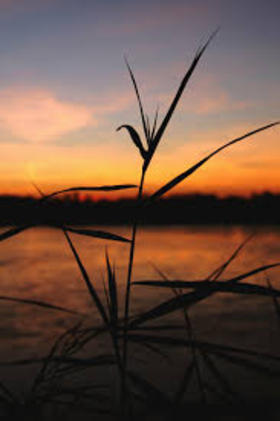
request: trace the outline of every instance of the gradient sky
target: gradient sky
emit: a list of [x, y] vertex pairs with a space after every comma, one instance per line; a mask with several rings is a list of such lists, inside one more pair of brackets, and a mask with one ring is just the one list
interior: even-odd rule
[[[136, 101], [123, 57], [127, 56], [137, 78], [147, 112], [152, 115], [158, 105], [162, 116], [172, 97], [197, 48], [218, 25], [221, 30], [204, 55], [183, 96], [151, 167], [147, 182], [151, 191], [178, 174], [219, 145], [239, 135], [280, 118], [280, 25], [280, 0], [261, 1], [257, 0], [177, 0], [169, 1], [99, 0], [0, 0], [0, 135], [1, 161], [0, 172], [1, 192], [26, 194], [35, 193], [30, 181], [34, 180], [46, 193], [57, 187], [122, 183], [137, 183], [141, 164], [137, 151], [125, 131], [117, 133], [115, 129], [122, 124], [131, 124], [140, 130], [140, 123]], [[268, 190], [280, 192], [280, 129], [276, 127], [222, 153], [174, 191], [178, 193], [196, 191], [223, 194], [239, 193], [246, 194]]]

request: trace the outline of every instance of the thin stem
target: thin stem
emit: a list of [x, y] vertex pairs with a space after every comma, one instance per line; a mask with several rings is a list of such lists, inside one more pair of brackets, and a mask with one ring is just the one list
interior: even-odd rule
[[[112, 326], [112, 320], [109, 320], [105, 312], [102, 307], [103, 306], [98, 306], [99, 311], [102, 317], [104, 323], [108, 328], [116, 358], [117, 365], [119, 372], [121, 380], [121, 390], [123, 390], [125, 382], [124, 378], [125, 374], [125, 371], [123, 367], [123, 363], [120, 352], [118, 340], [116, 332], [119, 326]], [[62, 225], [62, 230], [71, 249], [74, 255], [83, 276], [86, 281], [88, 279], [87, 285], [90, 289], [90, 282], [86, 271], [83, 266], [79, 256], [70, 238], [66, 228]], [[99, 300], [98, 296], [96, 294], [96, 304], [98, 304]]]
[[142, 199], [144, 183], [145, 176], [146, 170], [142, 168], [141, 178], [137, 198], [137, 206], [134, 220], [132, 230], [132, 236], [129, 257], [128, 267], [126, 288], [125, 297], [124, 322], [124, 331], [123, 354], [123, 365], [124, 373], [123, 371], [122, 394], [122, 405], [125, 411], [126, 401], [126, 378], [127, 356], [127, 327], [129, 315], [130, 305], [130, 296], [131, 282], [133, 269], [135, 250], [137, 232], [139, 220], [139, 205]]
[[134, 259], [136, 239], [138, 225], [139, 219], [139, 203], [140, 203], [142, 199], [143, 187], [144, 185], [145, 171], [142, 171], [141, 179], [138, 192], [137, 203], [137, 208], [132, 230], [132, 237], [130, 250], [129, 259], [127, 279], [126, 289], [125, 302], [125, 310], [124, 314], [125, 322], [127, 321], [129, 315], [130, 297], [130, 290], [131, 284], [132, 274]]

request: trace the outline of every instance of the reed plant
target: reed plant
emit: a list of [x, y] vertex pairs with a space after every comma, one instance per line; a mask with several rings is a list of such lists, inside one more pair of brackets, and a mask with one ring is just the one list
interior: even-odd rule
[[[278, 316], [280, 291], [272, 287], [266, 271], [279, 267], [280, 263], [264, 264], [233, 277], [223, 277], [227, 269], [251, 238], [247, 238], [222, 265], [201, 280], [171, 279], [159, 268], [155, 268], [161, 279], [133, 280], [134, 259], [136, 250], [137, 236], [142, 210], [171, 191], [180, 183], [186, 180], [212, 158], [225, 149], [278, 124], [278, 122], [269, 123], [244, 134], [219, 147], [198, 162], [183, 171], [150, 195], [144, 194], [146, 176], [156, 152], [187, 85], [201, 59], [217, 32], [216, 30], [197, 51], [191, 64], [184, 75], [172, 101], [160, 122], [158, 110], [152, 119], [145, 112], [135, 76], [126, 58], [126, 64], [138, 103], [143, 137], [135, 127], [125, 123], [116, 130], [126, 129], [133, 144], [139, 152], [141, 163], [141, 175], [138, 187], [132, 184], [101, 186], [83, 186], [64, 189], [46, 195], [34, 184], [41, 197], [38, 208], [59, 195], [77, 191], [111, 191], [137, 188], [136, 198], [137, 202], [130, 239], [108, 231], [57, 224], [53, 226], [62, 231], [80, 271], [83, 281], [101, 321], [99, 325], [84, 326], [83, 315], [78, 315], [80, 321], [56, 340], [48, 355], [40, 359], [14, 362], [12, 364], [40, 364], [40, 368], [35, 378], [24, 407], [30, 417], [30, 408], [41, 408], [48, 405], [89, 409], [90, 413], [106, 417], [132, 420], [144, 415], [149, 419], [156, 419], [155, 407], [160, 408], [161, 419], [174, 419], [177, 411], [180, 420], [180, 410], [193, 409], [185, 396], [193, 378], [197, 381], [199, 392], [199, 405], [207, 406], [209, 394], [214, 394], [227, 404], [240, 403], [243, 399], [219, 366], [220, 361], [227, 362], [245, 369], [280, 378], [280, 357], [267, 353], [198, 340], [189, 312], [191, 308], [219, 292], [252, 296], [268, 296], [272, 298]], [[106, 283], [104, 280], [104, 297], [98, 293], [95, 280], [89, 275], [72, 238], [72, 234], [120, 242], [128, 245], [129, 251], [124, 298], [124, 308], [120, 307], [119, 284], [115, 268], [106, 250], [105, 254]], [[130, 347], [137, 345], [168, 361], [170, 350], [177, 349], [186, 350], [189, 356], [173, 396], [168, 396], [152, 382], [132, 367]], [[103, 384], [74, 385], [73, 375], [81, 376], [81, 369], [86, 371], [114, 366], [118, 372], [119, 384], [114, 396], [108, 396], [108, 389], [104, 393]], [[138, 314], [131, 312], [131, 289], [137, 291], [140, 287], [165, 289], [172, 292], [172, 297]], [[83, 350], [103, 335], [110, 337], [107, 353], [93, 355], [86, 357], [79, 355]], [[18, 407], [18, 401], [5, 386], [0, 384], [0, 398], [8, 416], [15, 417], [14, 408]], [[0, 296], [0, 300], [13, 300], [25, 304], [46, 307], [54, 311], [68, 312], [72, 310], [41, 301], [25, 300], [15, 297]], [[33, 223], [13, 227], [0, 234], [1, 242], [37, 225], [38, 221]], [[262, 273], [267, 275], [267, 285], [263, 286], [246, 280]], [[166, 319], [176, 312], [181, 312], [183, 323], [166, 323]], [[211, 384], [204, 374], [205, 367], [215, 381]], [[106, 412], [105, 401], [113, 404]]]

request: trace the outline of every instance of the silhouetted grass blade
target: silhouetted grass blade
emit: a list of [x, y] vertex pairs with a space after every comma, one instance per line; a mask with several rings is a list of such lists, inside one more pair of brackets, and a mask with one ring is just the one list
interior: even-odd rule
[[0, 300], [7, 301], [15, 302], [24, 304], [28, 304], [46, 308], [64, 312], [77, 315], [83, 315], [80, 312], [63, 307], [51, 304], [43, 301], [30, 299], [25, 299], [14, 297], [0, 295]]
[[109, 293], [110, 311], [112, 320], [114, 325], [116, 325], [118, 318], [118, 305], [117, 288], [114, 270], [112, 269], [111, 265], [107, 251], [106, 252], [106, 261], [107, 273], [108, 281]]
[[[280, 326], [280, 306], [278, 301], [276, 297], [274, 296], [272, 296], [273, 303], [274, 307], [278, 322], [278, 326]], [[267, 285], [270, 290], [273, 290], [273, 288], [270, 280], [268, 274], [265, 273], [266, 281]]]
[[240, 395], [236, 393], [236, 392], [232, 387], [230, 383], [226, 377], [221, 371], [218, 367], [218, 366], [210, 356], [204, 351], [201, 352], [201, 353], [207, 366], [213, 375], [221, 385], [223, 391], [232, 397], [234, 400], [241, 401]]
[[225, 292], [241, 294], [251, 294], [264, 296], [279, 297], [280, 295], [280, 291], [275, 289], [253, 284], [244, 283], [232, 284], [227, 282], [221, 281], [184, 281], [177, 280], [173, 281], [143, 281], [135, 282], [135, 284], [149, 286], [165, 288], [169, 288], [173, 287], [178, 288], [188, 288], [208, 291], [213, 292]]
[[157, 126], [159, 112], [159, 108], [157, 108], [156, 111], [153, 124], [152, 130], [150, 136], [150, 140], [153, 140], [154, 138], [155, 133]]
[[58, 195], [61, 194], [70, 192], [83, 191], [117, 191], [127, 189], [136, 188], [137, 186], [133, 184], [125, 184], [121, 185], [111, 185], [105, 186], [107, 185], [101, 186], [92, 187], [90, 186], [82, 186], [69, 188], [56, 191], [48, 195], [44, 195], [41, 199], [41, 201], [43, 201]]
[[103, 285], [104, 293], [106, 301], [108, 311], [110, 314], [110, 300], [108, 290], [105, 283], [104, 279], [101, 281], [103, 281]]
[[143, 130], [148, 144], [148, 139], [149, 137], [147, 128], [146, 123], [143, 106], [142, 103], [139, 91], [136, 80], [133, 73], [131, 68], [126, 57], [124, 57], [125, 61], [127, 67], [133, 84], [137, 99], [139, 107], [142, 122]]
[[158, 388], [152, 383], [143, 377], [131, 370], [127, 370], [129, 371], [127, 373], [129, 377], [131, 381], [132, 380], [136, 387], [140, 389], [141, 391], [145, 393], [146, 397], [149, 401], [153, 403], [153, 405], [158, 404], [166, 406], [166, 405], [170, 405], [170, 399]]
[[0, 389], [1, 389], [4, 396], [2, 396], [2, 401], [6, 401], [8, 403], [14, 403], [16, 400], [15, 396], [12, 393], [7, 386], [0, 382]]
[[[179, 295], [181, 296], [170, 299], [137, 317], [131, 322], [130, 326], [134, 327], [144, 322], [158, 318], [171, 313], [179, 309], [183, 308], [187, 309], [187, 308], [204, 299], [210, 296], [213, 292], [217, 292], [217, 290], [210, 289], [213, 281], [200, 281], [202, 282], [206, 282], [209, 287], [200, 289], [199, 288], [190, 293]], [[227, 285], [231, 283], [234, 284], [241, 280], [249, 277], [266, 270], [267, 269], [276, 267], [280, 266], [280, 263], [262, 266], [244, 274], [238, 276], [230, 279], [225, 282]], [[166, 281], [163, 282], [159, 281], [152, 282], [155, 284], [159, 282], [161, 283], [163, 287], [166, 287]], [[194, 281], [192, 284], [194, 289], [198, 281]], [[269, 289], [266, 288], [268, 296], [269, 294]], [[148, 282], [147, 280], [142, 282]], [[172, 284], [175, 281], [171, 281]]]
[[270, 377], [274, 377], [279, 378], [280, 376], [280, 371], [275, 368], [276, 367], [265, 366], [261, 364], [258, 361], [257, 363], [251, 360], [242, 357], [238, 355], [238, 356], [225, 353], [218, 351], [214, 351], [214, 354], [227, 361], [231, 363], [240, 367], [244, 367], [244, 368], [253, 370], [254, 371], [260, 372], [269, 376]]
[[[80, 358], [64, 356], [52, 356], [52, 362], [56, 362], [68, 365], [69, 364], [75, 366], [87, 366], [85, 367], [94, 366], [114, 365], [116, 362], [115, 356], [108, 354], [103, 354], [88, 358]], [[47, 360], [49, 363], [49, 357], [44, 358], [33, 358], [21, 359], [9, 361], [0, 361], [0, 366], [25, 365], [36, 364], [41, 363]]]
[[139, 343], [146, 342], [154, 344], [161, 344], [162, 346], [173, 347], [195, 347], [201, 351], [210, 353], [215, 354], [222, 353], [228, 355], [233, 354], [242, 355], [248, 357], [253, 357], [257, 359], [278, 363], [280, 363], [280, 357], [268, 353], [251, 350], [209, 342], [196, 340], [192, 340], [179, 338], [172, 336], [148, 335], [144, 334], [129, 334], [128, 339], [135, 343]]
[[195, 364], [193, 360], [192, 360], [190, 364], [188, 364], [185, 370], [184, 375], [176, 393], [173, 400], [174, 400], [174, 402], [175, 406], [179, 404], [183, 398], [185, 393], [187, 390], [189, 385], [195, 368]]
[[216, 34], [218, 30], [216, 30], [210, 37], [206, 43], [198, 50], [195, 56], [191, 65], [185, 75], [169, 108], [162, 122], [153, 138], [147, 159], [145, 163], [145, 167], [147, 167], [158, 145], [169, 122], [174, 112], [176, 107], [187, 84], [199, 61], [205, 50], [213, 38]]
[[158, 347], [147, 342], [142, 342], [141, 345], [145, 347], [151, 351], [159, 355], [160, 356], [169, 363], [170, 363], [170, 359], [168, 355], [166, 353], [162, 352], [162, 350]]
[[144, 160], [147, 154], [147, 153], [143, 146], [139, 135], [135, 129], [132, 126], [128, 125], [123, 125], [119, 127], [118, 126], [117, 131], [118, 131], [122, 129], [122, 128], [126, 128], [128, 131], [132, 140], [135, 145], [139, 150], [142, 157], [143, 157]]
[[197, 170], [210, 159], [217, 154], [226, 148], [251, 136], [279, 124], [279, 122], [275, 122], [264, 126], [249, 132], [229, 142], [218, 148], [206, 157], [173, 179], [158, 190], [148, 199], [148, 201], [153, 200], [162, 196], [167, 192], [174, 188], [174, 187], [187, 178]]
[[64, 234], [70, 247], [80, 270], [82, 274], [90, 294], [101, 316], [101, 317], [106, 325], [108, 324], [108, 318], [104, 307], [92, 283], [91, 282], [86, 270], [83, 264], [82, 263], [80, 258], [66, 230], [63, 229]]
[[29, 225], [31, 224], [27, 225], [23, 225], [13, 228], [7, 230], [0, 234], [0, 241], [2, 241], [14, 236], [20, 233], [29, 228], [33, 227], [33, 225]]
[[130, 242], [130, 240], [124, 237], [109, 232], [98, 230], [87, 229], [79, 228], [74, 228], [67, 226], [68, 227], [64, 226], [66, 230], [76, 234], [93, 237], [98, 238], [123, 242]]
[[245, 246], [256, 234], [257, 233], [253, 233], [246, 237], [241, 243], [227, 260], [220, 266], [208, 275], [206, 280], [218, 280], [218, 279], [229, 266], [236, 258], [241, 251]]

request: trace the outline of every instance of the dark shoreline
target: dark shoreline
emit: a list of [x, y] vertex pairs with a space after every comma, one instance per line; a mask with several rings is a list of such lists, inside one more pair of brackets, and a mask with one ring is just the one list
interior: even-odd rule
[[[196, 194], [181, 196], [172, 196], [145, 206], [141, 209], [141, 225], [148, 225], [280, 225], [280, 194], [263, 193], [259, 195], [255, 195], [248, 198], [236, 196], [221, 198], [211, 195]], [[43, 203], [32, 197], [0, 196], [0, 226], [24, 224], [56, 225], [61, 223], [75, 225], [124, 225], [131, 224], [136, 210], [136, 202], [132, 199], [120, 199], [115, 201], [103, 200], [96, 201], [91, 198], [80, 200], [78, 196], [66, 197], [59, 199], [53, 199]]]

